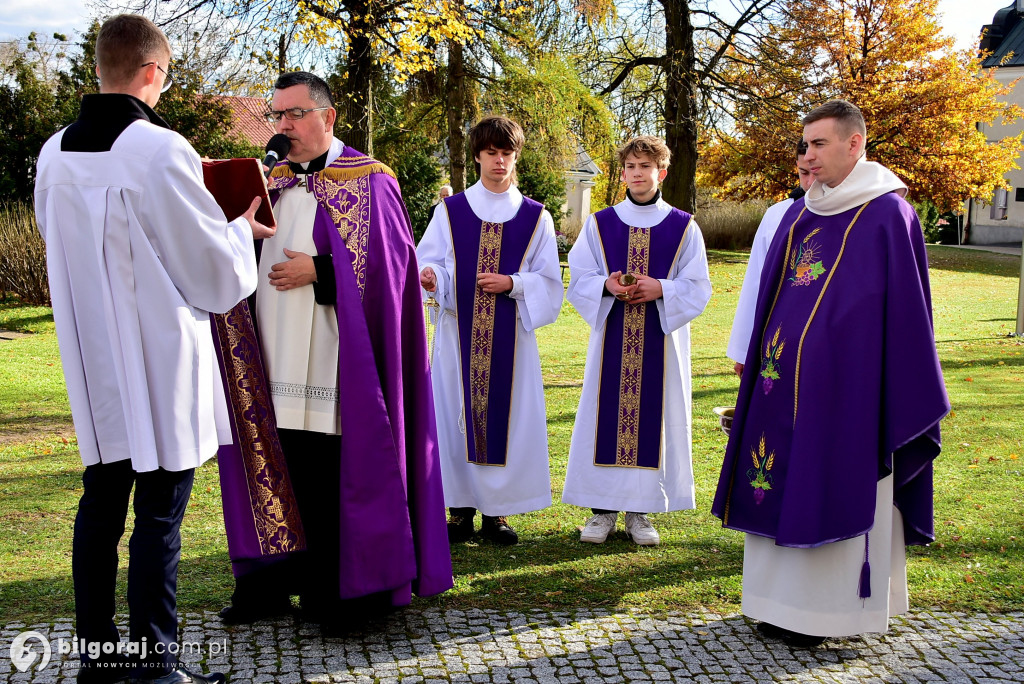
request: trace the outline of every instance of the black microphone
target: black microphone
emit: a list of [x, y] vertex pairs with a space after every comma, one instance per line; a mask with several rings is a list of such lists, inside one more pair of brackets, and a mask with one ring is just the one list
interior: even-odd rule
[[276, 163], [285, 157], [289, 152], [291, 145], [290, 139], [284, 134], [274, 134], [265, 147], [266, 155], [263, 161], [263, 166], [268, 168], [265, 172], [265, 176], [269, 178]]

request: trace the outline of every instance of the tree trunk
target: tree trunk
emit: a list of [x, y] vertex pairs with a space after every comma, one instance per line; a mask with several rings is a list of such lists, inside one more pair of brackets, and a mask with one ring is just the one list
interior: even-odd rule
[[350, 28], [350, 35], [345, 92], [338, 94], [340, 102], [338, 102], [339, 120], [336, 126], [342, 140], [348, 145], [370, 156], [373, 156], [373, 82], [375, 74], [370, 28], [374, 19], [369, 15], [370, 9], [360, 2], [348, 3], [353, 19]]
[[287, 58], [288, 36], [286, 33], [282, 33], [279, 37], [278, 46], [278, 74], [282, 75], [288, 71]]
[[455, 41], [448, 40], [449, 59], [446, 88], [446, 111], [448, 127], [448, 148], [450, 163], [450, 183], [456, 193], [464, 191], [466, 186], [465, 117], [467, 95], [463, 45]]
[[621, 172], [618, 165], [618, 158], [617, 151], [613, 150], [609, 160], [606, 192], [605, 193], [605, 206], [612, 206], [617, 203], [619, 188], [621, 184], [620, 176]]
[[695, 180], [698, 154], [697, 146], [698, 128], [695, 64], [693, 44], [694, 29], [691, 20], [690, 11], [686, 0], [661, 0], [665, 9], [666, 31], [666, 101], [665, 106], [666, 142], [672, 154], [670, 171], [662, 187], [663, 197], [670, 204], [692, 214], [696, 204], [696, 184]]

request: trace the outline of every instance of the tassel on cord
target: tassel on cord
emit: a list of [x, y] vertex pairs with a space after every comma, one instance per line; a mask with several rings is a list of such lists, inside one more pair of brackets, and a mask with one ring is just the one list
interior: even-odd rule
[[859, 590], [859, 597], [865, 599], [871, 597], [870, 577], [869, 550], [868, 552], [869, 535], [865, 533], [865, 543], [864, 560], [861, 571]]

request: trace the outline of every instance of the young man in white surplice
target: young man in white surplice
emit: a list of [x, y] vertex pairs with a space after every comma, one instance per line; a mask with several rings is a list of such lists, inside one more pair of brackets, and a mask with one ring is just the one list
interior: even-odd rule
[[623, 180], [628, 186], [626, 199], [589, 217], [569, 256], [571, 276], [567, 297], [591, 328], [582, 394], [572, 436], [563, 502], [593, 509], [579, 540], [601, 544], [615, 529], [618, 511], [626, 511], [626, 534], [638, 544], [648, 546], [660, 544], [660, 537], [646, 514], [695, 508], [691, 452], [691, 383], [689, 323], [704, 310], [712, 293], [702, 235], [691, 215], [673, 207], [663, 200], [658, 186], [667, 176], [670, 152], [662, 139], [644, 135], [628, 142], [619, 152]]
[[526, 140], [520, 125], [505, 117], [486, 117], [470, 132], [470, 142], [480, 180], [466, 191], [442, 200], [417, 249], [423, 290], [440, 304], [431, 366], [444, 494], [449, 511], [449, 542], [467, 541], [474, 533], [473, 518], [478, 509], [483, 516], [481, 534], [497, 544], [512, 545], [519, 539], [505, 516], [547, 508], [551, 501], [544, 391], [535, 330], [554, 321], [561, 308], [563, 289], [552, 217], [543, 205], [523, 196], [515, 184], [515, 166]]

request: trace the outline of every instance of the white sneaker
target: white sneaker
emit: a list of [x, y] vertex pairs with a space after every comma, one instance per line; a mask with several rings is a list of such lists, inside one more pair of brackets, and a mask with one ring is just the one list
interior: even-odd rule
[[616, 528], [617, 513], [604, 513], [594, 515], [588, 519], [581, 533], [580, 541], [590, 543], [603, 543], [607, 538]]
[[627, 512], [625, 517], [626, 533], [637, 544], [643, 546], [654, 546], [660, 544], [660, 536], [646, 516], [645, 514]]

